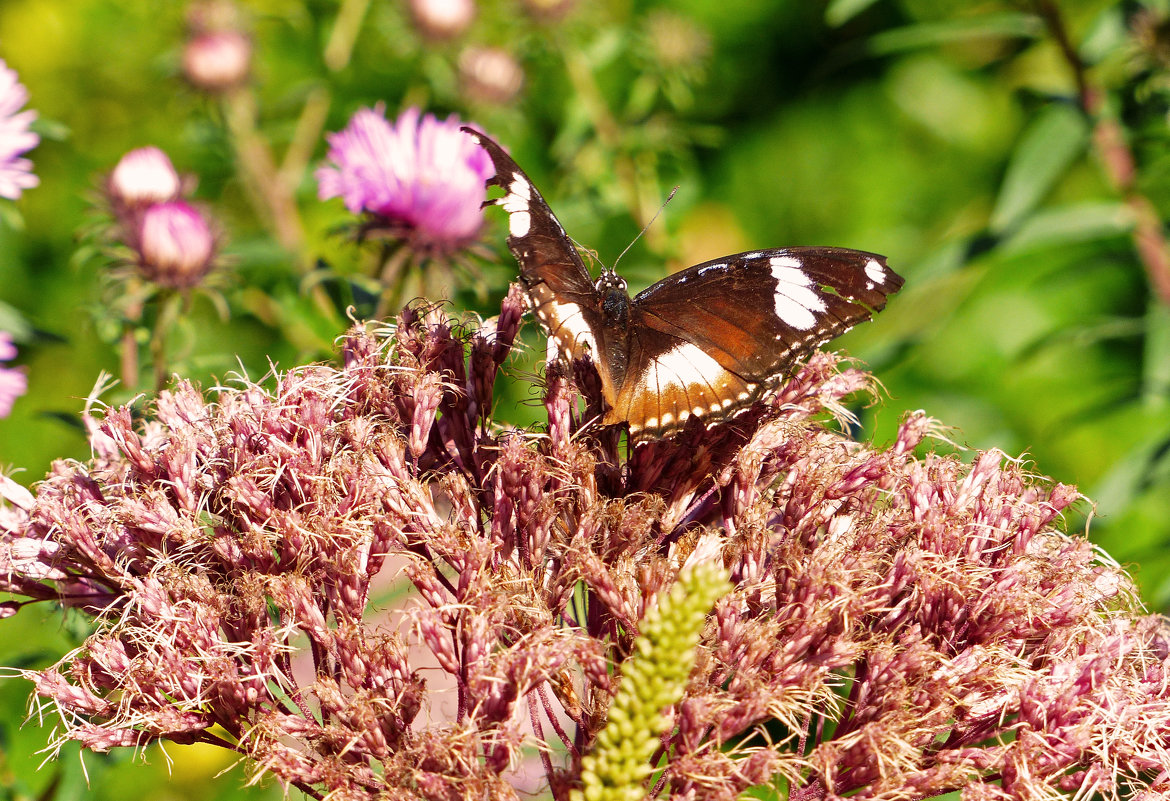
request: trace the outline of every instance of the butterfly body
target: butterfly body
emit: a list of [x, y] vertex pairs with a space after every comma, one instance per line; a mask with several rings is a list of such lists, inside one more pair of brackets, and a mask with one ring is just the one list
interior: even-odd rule
[[622, 277], [606, 268], [594, 282], [557, 219], [521, 169], [495, 142], [478, 132], [465, 128], [491, 156], [497, 173], [487, 184], [503, 187], [506, 195], [493, 201], [509, 212], [509, 246], [519, 263], [521, 280], [536, 317], [559, 352], [574, 358], [588, 353], [597, 368], [607, 409], [603, 425], [628, 423], [631, 435], [664, 436], [678, 431], [694, 416], [707, 423], [725, 419], [751, 407], [775, 388], [801, 358], [885, 306], [887, 297], [901, 287], [902, 281], [877, 254], [838, 248], [789, 248], [745, 252], [699, 264], [669, 276], [631, 298]]

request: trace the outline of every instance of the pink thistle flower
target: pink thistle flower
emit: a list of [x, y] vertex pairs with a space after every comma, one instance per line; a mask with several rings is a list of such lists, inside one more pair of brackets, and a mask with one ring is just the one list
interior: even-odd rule
[[7, 67], [4, 61], [0, 59], [0, 197], [18, 199], [23, 191], [39, 185], [39, 179], [32, 172], [32, 162], [21, 156], [39, 144], [39, 136], [30, 130], [30, 125], [36, 118], [36, 112], [31, 110], [20, 111], [28, 100], [28, 91], [19, 81], [15, 71]]
[[[27, 377], [22, 370], [0, 365], [0, 418], [7, 417], [11, 412], [16, 399], [27, 392]], [[8, 333], [0, 331], [0, 363], [16, 358], [17, 350], [11, 337]]]
[[115, 208], [138, 208], [179, 198], [182, 187], [182, 182], [169, 157], [157, 147], [149, 146], [130, 151], [121, 158], [110, 174], [106, 182], [107, 193]]
[[205, 216], [193, 206], [180, 199], [148, 206], [138, 221], [133, 241], [138, 253], [140, 270], [150, 280], [162, 286], [184, 289], [197, 286], [211, 268], [215, 249], [215, 237]]
[[360, 109], [343, 131], [329, 135], [328, 163], [316, 171], [320, 199], [341, 197], [350, 213], [372, 215], [374, 224], [389, 228], [391, 234], [409, 240], [416, 250], [446, 255], [469, 245], [478, 234], [484, 221], [481, 205], [486, 196], [485, 179], [494, 172], [486, 153], [460, 131], [460, 120], [454, 115], [443, 121], [410, 107], [392, 124], [385, 119], [384, 107], [380, 104], [373, 109]]
[[[90, 639], [51, 668], [27, 672], [43, 710], [60, 710], [61, 737], [97, 751], [167, 739], [226, 747], [315, 798], [513, 799], [537, 759], [553, 798], [568, 799], [611, 716], [623, 681], [656, 681], [629, 667], [655, 598], [675, 587], [688, 564], [726, 569], [733, 585], [708, 617], [681, 700], [665, 707], [645, 796], [732, 800], [754, 785], [783, 781], [792, 800], [925, 798], [960, 789], [970, 800], [1164, 797], [1170, 765], [1170, 624], [1143, 612], [1130, 578], [1082, 537], [1061, 532], [1058, 518], [1079, 497], [1074, 488], [1038, 479], [999, 451], [980, 454], [971, 465], [952, 457], [914, 455], [936, 425], [921, 414], [909, 415], [887, 448], [856, 442], [824, 420], [873, 380], [830, 354], [817, 353], [765, 407], [708, 430], [640, 444], [623, 461], [615, 432], [589, 426], [601, 397], [590, 364], [548, 366], [548, 432], [518, 432], [493, 419], [493, 388], [519, 328], [523, 294], [514, 288], [495, 321], [468, 333], [433, 308], [403, 311], [391, 340], [354, 329], [344, 343], [344, 367], [308, 366], [277, 376], [269, 389], [243, 381], [207, 397], [187, 383], [161, 394], [147, 420], [123, 408], [89, 420], [95, 457], [85, 464], [59, 462], [33, 494], [0, 476], [0, 592], [10, 593], [3, 616], [41, 599], [60, 603], [94, 619]], [[414, 592], [386, 614], [386, 581], [408, 582]]]

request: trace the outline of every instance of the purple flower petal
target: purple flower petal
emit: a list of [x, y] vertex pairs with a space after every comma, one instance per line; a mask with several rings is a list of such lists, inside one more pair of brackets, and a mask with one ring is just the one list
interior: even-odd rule
[[394, 123], [386, 121], [382, 106], [357, 111], [345, 129], [327, 137], [330, 147], [327, 164], [316, 170], [320, 199], [340, 197], [353, 214], [368, 213], [408, 229], [424, 246], [447, 252], [464, 246], [478, 234], [483, 221], [481, 205], [486, 196], [485, 180], [493, 173], [489, 158], [473, 141], [459, 130], [461, 123], [455, 114], [443, 122], [412, 107], [405, 110]]
[[40, 180], [32, 173], [32, 163], [21, 156], [39, 144], [39, 136], [29, 130], [29, 126], [36, 117], [36, 112], [30, 110], [20, 111], [29, 98], [25, 87], [19, 83], [16, 72], [8, 68], [4, 61], [0, 59], [0, 197], [12, 199], [19, 198], [23, 190], [37, 186]]
[[[16, 399], [27, 392], [27, 377], [22, 370], [0, 366], [0, 418], [6, 417], [10, 414]], [[0, 332], [0, 361], [12, 360], [17, 354], [17, 350], [9, 334], [5, 332]]]

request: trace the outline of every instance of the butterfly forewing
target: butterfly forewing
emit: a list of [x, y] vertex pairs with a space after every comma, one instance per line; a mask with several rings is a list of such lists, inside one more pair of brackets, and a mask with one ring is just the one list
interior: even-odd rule
[[505, 196], [487, 201], [485, 205], [500, 205], [508, 212], [509, 235], [506, 242], [520, 265], [522, 281], [529, 294], [529, 300], [535, 314], [564, 352], [572, 352], [576, 346], [586, 345], [596, 352], [597, 344], [594, 332], [600, 324], [596, 309], [596, 293], [593, 282], [571, 242], [544, 199], [524, 172], [498, 144], [475, 130], [464, 128], [490, 156], [496, 174], [487, 180], [487, 185], [502, 187]]

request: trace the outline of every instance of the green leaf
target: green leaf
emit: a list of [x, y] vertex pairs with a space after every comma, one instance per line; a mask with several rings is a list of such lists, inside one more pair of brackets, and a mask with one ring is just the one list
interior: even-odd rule
[[[1148, 437], [1119, 458], [1088, 495], [1094, 500], [1097, 515], [1107, 519], [1124, 514], [1131, 508], [1141, 494], [1149, 489], [1155, 468], [1170, 444], [1170, 430], [1164, 428], [1151, 431]], [[1111, 550], [1116, 551], [1119, 546], [1115, 545]]]
[[839, 27], [861, 13], [876, 2], [876, 0], [831, 0], [825, 12], [825, 22], [831, 27]]
[[1051, 104], [1036, 115], [1023, 133], [1010, 159], [991, 218], [990, 227], [993, 233], [1002, 233], [1015, 225], [1038, 205], [1068, 168], [1083, 152], [1088, 139], [1088, 123], [1080, 111], [1065, 104]]
[[7, 303], [0, 301], [0, 331], [10, 334], [16, 342], [26, 342], [33, 336], [33, 327], [20, 311]]
[[1037, 38], [1043, 34], [1044, 28], [1043, 22], [1035, 15], [1023, 13], [1005, 13], [984, 15], [949, 21], [920, 23], [890, 30], [874, 36], [868, 41], [868, 50], [875, 55], [885, 55], [905, 51], [982, 38]]
[[1090, 201], [1040, 211], [1034, 214], [1021, 224], [1000, 246], [1000, 252], [1004, 255], [1013, 255], [1033, 250], [1059, 245], [1098, 240], [1126, 234], [1131, 230], [1133, 223], [1132, 215], [1123, 203], [1111, 201]]

